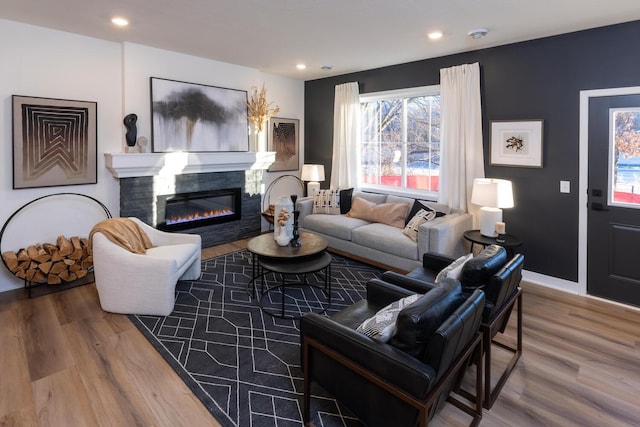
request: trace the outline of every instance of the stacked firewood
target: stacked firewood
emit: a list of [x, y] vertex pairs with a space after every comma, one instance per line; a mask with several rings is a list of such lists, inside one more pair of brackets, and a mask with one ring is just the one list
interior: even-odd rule
[[67, 238], [61, 235], [57, 237], [56, 244], [47, 243], [31, 245], [16, 252], [8, 251], [2, 253], [3, 260], [11, 272], [18, 277], [33, 283], [59, 284], [63, 282], [70, 282], [86, 276], [93, 264], [93, 259], [89, 251], [88, 239], [77, 237]]

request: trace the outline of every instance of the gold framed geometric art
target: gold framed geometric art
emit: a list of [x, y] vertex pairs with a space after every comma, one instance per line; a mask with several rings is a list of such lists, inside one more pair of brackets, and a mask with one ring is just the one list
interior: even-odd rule
[[13, 189], [90, 184], [97, 184], [97, 102], [80, 101], [13, 95], [12, 99], [13, 127]]

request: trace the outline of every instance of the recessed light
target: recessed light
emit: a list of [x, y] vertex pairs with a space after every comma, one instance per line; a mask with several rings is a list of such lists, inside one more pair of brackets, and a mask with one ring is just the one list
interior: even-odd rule
[[434, 31], [428, 34], [429, 39], [434, 40], [435, 40], [439, 39], [443, 37], [443, 33], [439, 31]]
[[302, 63], [300, 63], [296, 65], [296, 67], [298, 70], [302, 70], [306, 69], [306, 65]]
[[321, 70], [326, 71], [328, 71], [332, 69], [332, 66], [330, 65], [323, 65], [322, 67], [321, 65]]
[[127, 19], [120, 17], [115, 17], [111, 19], [111, 21], [114, 25], [122, 27], [127, 26], [129, 23]]

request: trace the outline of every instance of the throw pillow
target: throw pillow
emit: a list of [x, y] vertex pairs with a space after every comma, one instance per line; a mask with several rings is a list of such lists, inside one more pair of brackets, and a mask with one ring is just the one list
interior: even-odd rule
[[313, 214], [324, 214], [335, 215], [340, 214], [340, 199], [339, 192], [335, 190], [328, 190], [320, 190], [315, 193], [313, 197], [314, 200], [313, 205]]
[[403, 234], [407, 235], [410, 238], [414, 241], [417, 241], [419, 227], [426, 222], [432, 220], [436, 218], [436, 212], [430, 210], [420, 209], [407, 224], [403, 230]]
[[382, 342], [388, 342], [396, 330], [396, 320], [401, 310], [419, 299], [421, 294], [414, 294], [401, 299], [390, 304], [381, 309], [373, 316], [367, 319], [358, 326], [356, 330], [357, 331]]
[[330, 190], [320, 190], [314, 194], [313, 213], [317, 215], [317, 213], [334, 215], [339, 214], [345, 214], [351, 209], [351, 200], [353, 191], [353, 187], [349, 189], [337, 190], [328, 189]]
[[441, 281], [445, 278], [459, 279], [462, 270], [465, 264], [473, 257], [472, 253], [461, 256], [439, 272], [434, 281], [435, 283], [439, 283]]
[[353, 200], [351, 209], [346, 216], [362, 219], [371, 222], [387, 224], [399, 228], [403, 228], [406, 215], [409, 208], [409, 203], [388, 203], [376, 204], [356, 196]]
[[405, 226], [407, 225], [412, 218], [421, 210], [423, 209], [428, 211], [435, 212], [435, 218], [441, 217], [446, 215], [446, 213], [438, 211], [428, 206], [426, 201], [415, 200], [406, 218]]
[[351, 208], [352, 202], [352, 197], [354, 189], [351, 188], [339, 190], [340, 204], [340, 214], [344, 214], [348, 213]]

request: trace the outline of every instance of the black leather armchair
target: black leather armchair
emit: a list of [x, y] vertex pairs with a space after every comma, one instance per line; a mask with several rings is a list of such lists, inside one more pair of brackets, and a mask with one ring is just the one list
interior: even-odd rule
[[[468, 293], [475, 289], [484, 289], [486, 297], [486, 301], [481, 328], [483, 335], [483, 350], [485, 354], [484, 379], [484, 407], [490, 410], [522, 354], [522, 291], [519, 286], [522, 276], [524, 256], [516, 253], [509, 261], [505, 249], [497, 245], [489, 245], [464, 266], [460, 278], [464, 292]], [[425, 292], [436, 287], [433, 283], [437, 274], [455, 259], [441, 254], [425, 253], [423, 259], [423, 267], [417, 268], [406, 275], [388, 271], [383, 274], [382, 279], [418, 292]], [[512, 353], [512, 356], [495, 386], [491, 388], [491, 374], [492, 344]], [[515, 347], [494, 340], [496, 334], [504, 332], [513, 309], [517, 305], [516, 343]]]
[[458, 280], [448, 279], [399, 313], [397, 321], [397, 332], [387, 344], [355, 331], [358, 325], [392, 302], [415, 292], [377, 279], [367, 283], [367, 297], [329, 318], [313, 313], [303, 315], [300, 325], [302, 360], [304, 372], [304, 420], [306, 425], [310, 420], [310, 385], [312, 380], [316, 382], [352, 411], [368, 426], [426, 426], [441, 401], [445, 399], [473, 417], [472, 425], [477, 425], [482, 417], [482, 368], [477, 372], [475, 396], [470, 399], [476, 406], [471, 406], [449, 395], [451, 389], [459, 383], [470, 360], [476, 353], [476, 362], [481, 366], [482, 339], [479, 330], [484, 304], [484, 292], [478, 290], [465, 298]]

